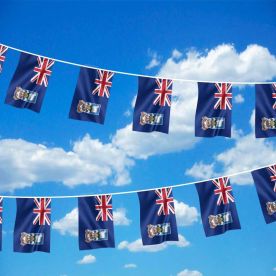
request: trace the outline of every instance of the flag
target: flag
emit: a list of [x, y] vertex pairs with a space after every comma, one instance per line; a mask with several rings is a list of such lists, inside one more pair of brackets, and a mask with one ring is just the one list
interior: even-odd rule
[[17, 205], [17, 209], [15, 225], [14, 230], [14, 251], [17, 252], [28, 253], [36, 251], [50, 252], [50, 235], [51, 213], [51, 198], [16, 198]]
[[0, 197], [0, 252], [2, 249], [2, 230], [3, 216], [2, 217], [3, 209], [3, 197]]
[[252, 174], [256, 188], [260, 203], [262, 209], [263, 215], [267, 224], [276, 221], [276, 165], [272, 165], [272, 166], [252, 171]]
[[79, 218], [79, 249], [82, 250], [102, 248], [112, 247], [113, 248], [115, 247], [114, 232], [113, 216], [112, 207], [112, 195], [98, 195], [100, 196], [82, 197], [78, 198]]
[[255, 134], [256, 138], [260, 138], [271, 137], [276, 136], [276, 83], [271, 84], [261, 84], [255, 85]]
[[240, 229], [240, 224], [231, 185], [228, 177], [222, 177], [217, 179], [207, 181], [196, 184], [196, 188], [199, 196], [202, 222], [207, 237], [211, 236], [221, 234], [229, 230]]
[[231, 124], [232, 102], [232, 85], [229, 83], [198, 83], [198, 99], [196, 111], [195, 122], [195, 136], [200, 137], [209, 137], [220, 136], [231, 137]]
[[102, 124], [104, 123], [108, 102], [110, 95], [110, 91], [112, 84], [112, 78], [115, 73], [107, 71], [97, 69], [81, 68], [80, 71], [77, 85], [75, 91], [70, 110], [69, 117], [73, 119], [86, 121], [90, 121]]
[[139, 202], [140, 200], [140, 226], [143, 245], [149, 245], [158, 244], [162, 243], [166, 241], [178, 241], [178, 233], [175, 215], [174, 201], [172, 192], [172, 188], [160, 188], [162, 189], [151, 190], [153, 191], [138, 192]]
[[16, 70], [10, 83], [7, 93], [5, 103], [14, 106], [18, 108], [27, 108], [36, 112], [40, 112], [41, 107], [48, 85], [48, 79], [52, 73], [52, 68], [54, 61], [50, 59], [25, 53], [21, 53], [19, 62]]
[[173, 84], [172, 80], [164, 79], [153, 78], [143, 77], [139, 77], [139, 88], [134, 110], [133, 125], [133, 131], [148, 132], [156, 131], [165, 133], [169, 133], [170, 109], [171, 105], [172, 85]]
[[5, 61], [6, 57], [5, 55], [8, 49], [9, 48], [5, 46], [0, 44], [0, 73], [2, 72], [3, 64]]

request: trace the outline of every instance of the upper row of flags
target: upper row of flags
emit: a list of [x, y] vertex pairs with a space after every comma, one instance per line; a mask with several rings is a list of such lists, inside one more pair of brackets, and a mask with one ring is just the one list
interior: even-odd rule
[[[140, 229], [143, 245], [151, 245], [158, 244], [168, 241], [178, 241], [179, 237], [175, 212], [173, 192], [173, 187], [165, 187], [152, 190], [141, 191], [137, 191], [140, 204]], [[203, 227], [207, 237], [222, 234], [230, 230], [241, 229], [238, 213], [236, 206], [235, 199], [229, 177], [219, 177], [219, 178], [197, 183], [195, 184], [199, 196], [201, 215]], [[30, 252], [39, 251], [50, 252], [51, 214], [51, 198], [16, 198], [17, 210], [14, 231], [14, 252]], [[106, 195], [86, 196], [78, 197], [78, 231], [79, 249], [84, 250], [102, 248], [115, 247], [115, 243], [112, 200], [112, 194]], [[262, 210], [266, 223], [270, 223], [276, 221], [276, 165], [275, 165], [251, 171], [253, 177]], [[0, 197], [0, 247], [2, 250], [2, 225], [3, 197]]]
[[[19, 62], [8, 89], [5, 101], [5, 103], [19, 108], [27, 108], [39, 113], [41, 108], [48, 84], [49, 79], [53, 72], [54, 60], [32, 54], [21, 52]], [[169, 133], [171, 98], [173, 94], [173, 80], [139, 76], [138, 79], [138, 92], [135, 104], [133, 118], [133, 131], [150, 132], [156, 131], [165, 133]], [[202, 137], [209, 137], [220, 136], [231, 137], [232, 93], [232, 83], [212, 83], [198, 82], [198, 99], [195, 118], [195, 136]], [[77, 120], [94, 122], [104, 124], [107, 107], [111, 92], [112, 82], [114, 75], [114, 71], [109, 71], [84, 67], [80, 67], [80, 71], [69, 114], [69, 118]], [[276, 83], [270, 84], [255, 84], [256, 95], [255, 98], [256, 102], [255, 123], [255, 133], [257, 138], [276, 136]], [[0, 44], [0, 73], [5, 60], [8, 47]]]

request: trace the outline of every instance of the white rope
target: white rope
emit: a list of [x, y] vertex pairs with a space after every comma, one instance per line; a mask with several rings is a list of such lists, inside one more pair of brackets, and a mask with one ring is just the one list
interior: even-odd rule
[[7, 47], [12, 50], [41, 57], [50, 59], [55, 61], [58, 62], [70, 65], [81, 67], [93, 69], [103, 70], [123, 75], [139, 77], [157, 78], [164, 79], [169, 79], [174, 81], [187, 82], [191, 82], [198, 83], [196, 82], [215, 83], [230, 83], [234, 85], [245, 85], [266, 84], [271, 84], [276, 83], [272, 81], [266, 82], [252, 82], [232, 81], [226, 81], [212, 80], [214, 81], [207, 80], [207, 81], [191, 79], [167, 78], [169, 77], [155, 76], [147, 75], [132, 73], [121, 71], [111, 70], [103, 68], [95, 67], [71, 62], [41, 55], [34, 53], [22, 50], [18, 48], [12, 47], [4, 44], [0, 44]]
[[165, 188], [175, 188], [202, 183], [207, 181], [211, 181], [222, 177], [232, 177], [243, 174], [247, 173], [251, 173], [253, 171], [261, 169], [275, 165], [275, 163], [269, 165], [249, 170], [246, 170], [235, 173], [230, 174], [209, 179], [202, 180], [173, 185], [169, 186], [158, 187], [147, 189], [133, 190], [121, 192], [106, 193], [98, 194], [75, 195], [65, 196], [17, 196], [15, 195], [11, 196], [7, 195], [1, 196], [0, 197], [7, 198], [36, 198], [34, 197], [43, 198], [62, 199], [69, 198], [73, 198], [88, 197], [92, 196], [109, 195], [121, 195], [130, 194], [149, 191]]

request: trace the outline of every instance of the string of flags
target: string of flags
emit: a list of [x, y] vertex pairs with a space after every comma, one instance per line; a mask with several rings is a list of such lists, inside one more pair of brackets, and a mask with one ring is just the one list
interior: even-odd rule
[[133, 118], [133, 131], [146, 132], [156, 132], [169, 133], [171, 98], [173, 94], [173, 81], [198, 82], [198, 99], [195, 117], [195, 137], [211, 137], [220, 136], [231, 137], [232, 91], [232, 85], [249, 84], [255, 84], [256, 109], [255, 118], [255, 132], [256, 138], [263, 138], [276, 136], [276, 82], [235, 82], [209, 81], [205, 82], [194, 80], [170, 79], [109, 70], [82, 65], [38, 55], [12, 47], [0, 44], [0, 73], [6, 58], [7, 50], [11, 49], [20, 52], [20, 59], [9, 86], [6, 97], [5, 103], [18, 108], [26, 108], [36, 112], [40, 112], [49, 82], [50, 77], [54, 71], [54, 63], [59, 62], [80, 67], [79, 75], [69, 113], [69, 119], [99, 123], [104, 124], [109, 99], [111, 95], [112, 80], [116, 74], [120, 74], [138, 77], [138, 92], [135, 104]]
[[39, 251], [46, 252], [50, 252], [51, 216], [51, 200], [55, 198], [78, 198], [78, 230], [79, 250], [85, 250], [103, 248], [115, 248], [115, 243], [112, 200], [112, 195], [137, 193], [140, 204], [140, 229], [142, 240], [144, 246], [160, 244], [167, 241], [178, 241], [178, 232], [176, 215], [174, 204], [173, 189], [179, 187], [195, 184], [200, 203], [201, 217], [204, 230], [207, 237], [222, 234], [230, 230], [241, 229], [239, 218], [232, 187], [230, 183], [230, 177], [248, 172], [251, 172], [259, 199], [264, 219], [267, 224], [276, 221], [276, 164], [250, 171], [246, 171], [203, 181], [180, 184], [169, 187], [161, 187], [148, 190], [129, 191], [117, 193], [94, 195], [70, 196], [35, 197], [0, 196], [0, 247], [2, 250], [2, 224], [3, 202], [4, 198], [16, 198], [17, 209], [14, 230], [14, 251], [23, 253]]

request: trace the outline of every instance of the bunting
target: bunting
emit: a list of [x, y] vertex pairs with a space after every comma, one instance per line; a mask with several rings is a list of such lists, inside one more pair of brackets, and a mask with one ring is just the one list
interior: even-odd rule
[[[140, 229], [142, 240], [142, 244], [146, 246], [160, 244], [167, 241], [173, 241], [177, 242], [179, 240], [177, 223], [176, 217], [178, 210], [175, 209], [173, 193], [173, 188], [176, 188], [188, 185], [195, 185], [199, 198], [201, 218], [205, 234], [208, 237], [222, 234], [230, 230], [241, 229], [238, 213], [236, 207], [236, 200], [233, 194], [233, 189], [230, 183], [229, 176], [218, 177], [218, 178], [175, 185], [170, 187], [161, 187], [148, 190], [132, 191], [113, 194], [124, 194], [137, 193], [140, 205]], [[0, 199], [0, 251], [2, 248], [2, 224], [3, 198], [16, 198], [17, 207], [14, 231], [14, 251], [26, 253], [38, 251], [46, 252], [50, 252], [51, 204], [51, 198], [70, 198], [73, 196], [58, 196], [38, 198], [29, 197], [3, 196]], [[88, 250], [102, 248], [115, 248], [114, 224], [112, 194], [103, 194], [105, 195], [75, 196], [78, 200], [78, 228], [79, 250]], [[253, 177], [261, 206], [266, 223], [271, 223], [276, 221], [276, 165], [274, 164], [268, 166], [232, 174], [234, 176], [250, 172]]]
[[51, 198], [17, 198], [17, 209], [15, 225], [14, 230], [14, 252], [29, 253], [37, 251], [50, 252], [50, 236], [51, 214]]
[[232, 85], [229, 83], [198, 83], [198, 99], [196, 111], [195, 124], [195, 136], [202, 137], [209, 137], [220, 136], [231, 137], [231, 124], [232, 102]]
[[276, 137], [276, 83], [272, 84], [261, 84], [255, 85], [255, 99], [256, 97], [255, 104], [255, 134], [256, 138]]
[[143, 245], [149, 245], [158, 244], [162, 243], [166, 241], [178, 241], [178, 233], [175, 215], [174, 201], [172, 192], [172, 188], [162, 188], [151, 191], [139, 192], [138, 195], [140, 203], [140, 226]]
[[50, 59], [42, 57], [32, 55], [24, 53], [21, 53], [19, 62], [16, 70], [11, 81], [8, 89], [6, 98], [5, 103], [14, 106], [18, 108], [27, 108], [31, 110], [36, 112], [40, 112], [42, 104], [48, 85], [48, 79], [52, 73], [52, 68], [54, 61]]
[[165, 133], [169, 133], [170, 109], [171, 105], [172, 85], [172, 80], [143, 77], [139, 77], [139, 84], [138, 93], [136, 101], [134, 110], [133, 123], [133, 130], [143, 132], [151, 132], [156, 131]]
[[100, 196], [84, 197], [78, 199], [79, 212], [79, 250], [95, 249], [100, 248], [115, 247], [114, 232], [113, 218], [112, 205], [112, 195], [98, 195]]
[[268, 167], [259, 169], [254, 171], [252, 171], [252, 176], [254, 180], [255, 185], [259, 199], [264, 218], [267, 224], [276, 221], [276, 165], [273, 165]]
[[[9, 86], [6, 97], [5, 103], [19, 108], [26, 108], [36, 112], [40, 112], [52, 72], [55, 61], [80, 67], [79, 75], [72, 100], [69, 115], [70, 119], [104, 124], [113, 81], [114, 74], [129, 75], [138, 77], [138, 91], [134, 108], [132, 130], [140, 132], [155, 132], [169, 133], [170, 117], [170, 110], [177, 101], [177, 97], [173, 100], [173, 81], [190, 82], [197, 82], [198, 88], [198, 98], [195, 117], [195, 137], [213, 137], [218, 136], [231, 137], [232, 109], [232, 85], [255, 84], [256, 96], [255, 130], [257, 139], [276, 136], [276, 83], [270, 82], [223, 82], [216, 81], [204, 82], [200, 81], [147, 76], [124, 72], [108, 70], [50, 58], [31, 53], [12, 47], [0, 44], [0, 72], [6, 58], [5, 53], [10, 49], [21, 52], [19, 62]], [[176, 110], [177, 116], [181, 116], [181, 110]]]
[[202, 221], [205, 233], [207, 237], [222, 234], [227, 231], [241, 228], [237, 211], [230, 181], [228, 177], [222, 177], [217, 179], [196, 184], [196, 188], [199, 196]]
[[114, 73], [102, 70], [91, 69], [87, 68], [81, 68], [77, 85], [71, 106], [69, 117], [73, 119], [88, 121], [94, 122], [102, 124], [104, 123], [108, 101], [110, 96], [110, 91], [112, 84], [112, 78]]

